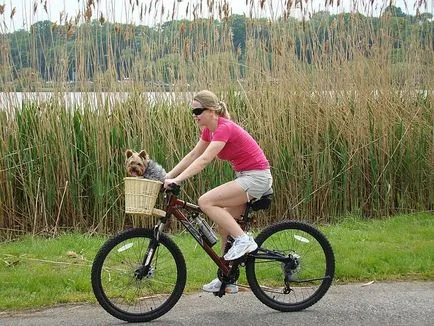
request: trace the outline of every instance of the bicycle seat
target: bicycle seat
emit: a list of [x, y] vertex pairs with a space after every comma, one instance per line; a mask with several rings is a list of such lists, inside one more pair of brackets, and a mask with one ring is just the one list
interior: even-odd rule
[[266, 209], [268, 209], [270, 207], [272, 199], [273, 191], [273, 190], [271, 187], [267, 192], [263, 194], [263, 196], [257, 199], [252, 199], [252, 200], [248, 202], [248, 206], [249, 206], [255, 211]]

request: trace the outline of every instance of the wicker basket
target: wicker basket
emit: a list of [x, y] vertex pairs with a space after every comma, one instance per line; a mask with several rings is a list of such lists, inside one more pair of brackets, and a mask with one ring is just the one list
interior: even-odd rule
[[129, 214], [146, 215], [153, 215], [154, 206], [155, 206], [158, 195], [162, 185], [162, 183], [158, 181], [134, 177], [124, 177], [125, 185], [125, 212]]

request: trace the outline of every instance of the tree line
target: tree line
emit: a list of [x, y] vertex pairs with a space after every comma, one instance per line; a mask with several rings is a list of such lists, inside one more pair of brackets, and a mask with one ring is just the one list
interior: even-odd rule
[[398, 7], [390, 6], [378, 17], [367, 17], [360, 14], [348, 13], [333, 15], [326, 11], [316, 13], [308, 20], [299, 20], [289, 17], [282, 17], [274, 21], [248, 18], [241, 15], [232, 15], [223, 20], [205, 19], [169, 21], [154, 27], [113, 23], [101, 19], [79, 24], [67, 23], [60, 25], [47, 20], [36, 22], [28, 31], [22, 30], [0, 35], [1, 52], [0, 59], [0, 89], [22, 89], [42, 83], [64, 81], [72, 83], [108, 78], [120, 81], [133, 79], [149, 82], [173, 83], [182, 79], [186, 84], [194, 81], [194, 74], [180, 72], [182, 64], [188, 71], [190, 66], [196, 66], [212, 55], [228, 55], [237, 62], [233, 77], [242, 78], [247, 68], [246, 55], [249, 40], [254, 40], [254, 44], [260, 44], [265, 60], [271, 63], [273, 56], [284, 55], [281, 43], [275, 41], [283, 30], [287, 37], [281, 42], [293, 42], [293, 54], [299, 62], [307, 65], [326, 64], [328, 56], [333, 55], [333, 47], [339, 47], [344, 60], [352, 60], [354, 49], [369, 58], [371, 47], [380, 42], [391, 42], [392, 59], [394, 63], [406, 61], [403, 54], [412, 44], [434, 50], [432, 14], [425, 13], [415, 16], [407, 15]]

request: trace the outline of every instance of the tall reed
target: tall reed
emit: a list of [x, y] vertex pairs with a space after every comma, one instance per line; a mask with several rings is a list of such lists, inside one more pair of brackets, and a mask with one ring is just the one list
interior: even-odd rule
[[[102, 16], [98, 21], [82, 16], [59, 25], [43, 23], [35, 27], [48, 27], [43, 34], [32, 28], [29, 37], [2, 33], [1, 75], [2, 90], [50, 90], [56, 95], [46, 102], [31, 102], [0, 112], [0, 228], [6, 236], [17, 233], [54, 232], [69, 228], [99, 232], [112, 232], [132, 223], [151, 224], [132, 220], [123, 213], [124, 150], [128, 148], [145, 149], [169, 171], [194, 145], [199, 135], [188, 108], [192, 92], [206, 88], [215, 91], [229, 106], [233, 119], [246, 128], [260, 143], [272, 165], [275, 194], [271, 212], [260, 213], [260, 227], [285, 217], [324, 223], [351, 212], [372, 217], [416, 210], [433, 210], [433, 175], [432, 52], [433, 20], [412, 24], [407, 20], [386, 15], [381, 18], [371, 18], [356, 14], [335, 15], [319, 14], [309, 20], [281, 19], [249, 19], [231, 15], [226, 5], [214, 19], [202, 19], [197, 15], [194, 20], [172, 21], [156, 28], [108, 23]], [[184, 187], [186, 198], [194, 201], [207, 189], [234, 178], [227, 163], [216, 161], [200, 175], [187, 182]], [[80, 89], [83, 104], [74, 108], [63, 100], [63, 93]], [[15, 56], [18, 37], [27, 51]], [[245, 28], [245, 39], [238, 40], [233, 32]], [[157, 14], [147, 6], [150, 15]]]

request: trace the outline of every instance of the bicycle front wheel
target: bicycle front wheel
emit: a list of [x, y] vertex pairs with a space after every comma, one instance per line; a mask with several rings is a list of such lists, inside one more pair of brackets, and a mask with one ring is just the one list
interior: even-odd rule
[[331, 247], [327, 239], [320, 231], [305, 223], [293, 221], [284, 221], [266, 228], [255, 239], [259, 247], [257, 251], [247, 257], [246, 266], [246, 276], [252, 291], [259, 300], [271, 308], [285, 312], [302, 310], [314, 304], [323, 297], [331, 285], [334, 274], [334, 255]]
[[178, 246], [166, 235], [160, 234], [158, 244], [154, 249], [155, 251], [149, 269], [143, 270], [144, 260], [148, 253], [151, 244], [154, 240], [153, 230], [137, 228], [125, 231], [107, 241], [101, 248], [96, 256], [92, 267], [91, 276], [92, 288], [99, 303], [107, 312], [119, 319], [130, 322], [140, 322], [149, 321], [159, 317], [167, 312], [174, 306], [181, 296], [186, 282], [186, 267], [184, 258]]

